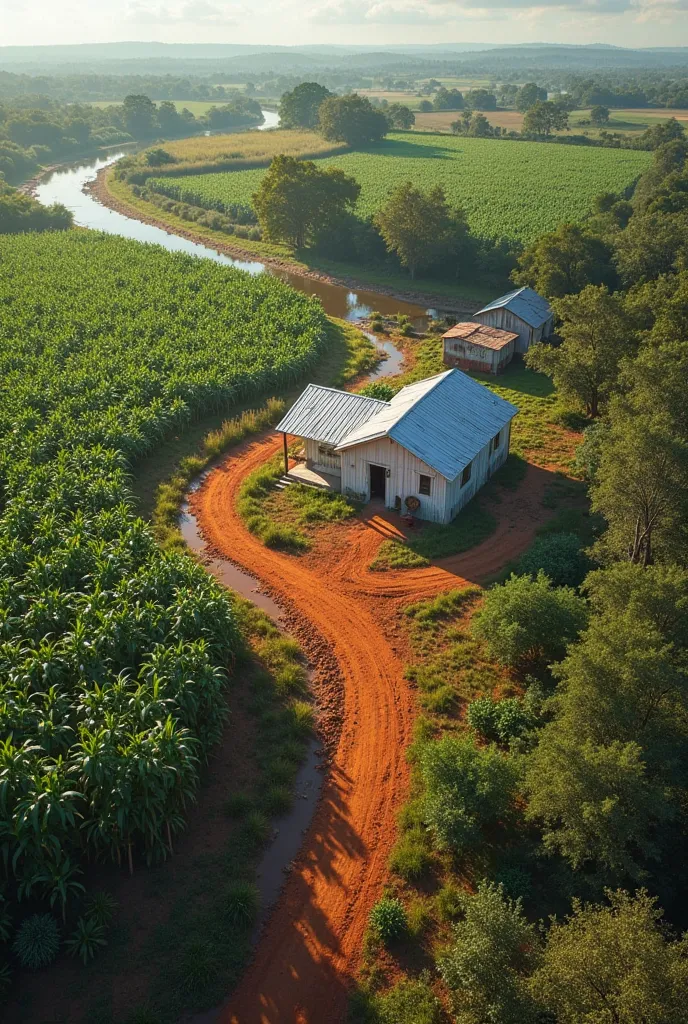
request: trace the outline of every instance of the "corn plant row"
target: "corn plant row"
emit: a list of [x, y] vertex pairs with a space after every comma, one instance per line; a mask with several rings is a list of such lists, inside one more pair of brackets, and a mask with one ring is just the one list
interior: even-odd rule
[[200, 768], [220, 734], [227, 711], [227, 680], [242, 644], [231, 601], [224, 590], [186, 555], [161, 553], [147, 524], [133, 514], [127, 475], [135, 461], [194, 418], [231, 407], [234, 400], [274, 390], [299, 378], [314, 361], [325, 340], [326, 321], [320, 304], [265, 276], [255, 277], [206, 261], [106, 235], [75, 232], [0, 238], [0, 852], [0, 881], [13, 905], [35, 898], [64, 909], [81, 890], [81, 866], [86, 859], [113, 860], [128, 868], [166, 856], [198, 786]]

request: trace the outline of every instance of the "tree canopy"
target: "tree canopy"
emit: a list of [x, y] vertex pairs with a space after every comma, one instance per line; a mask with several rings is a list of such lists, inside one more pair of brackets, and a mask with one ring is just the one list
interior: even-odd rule
[[282, 95], [279, 108], [280, 126], [286, 128], [296, 128], [317, 129], [319, 122], [319, 109], [324, 100], [333, 94], [324, 86], [314, 82], [304, 82]]
[[375, 109], [367, 98], [353, 94], [339, 97], [330, 97], [324, 100], [319, 109], [319, 129], [326, 139], [333, 141], [344, 142], [351, 146], [360, 146], [379, 141], [388, 133], [389, 125], [384, 112]]
[[327, 232], [355, 203], [360, 192], [360, 185], [338, 168], [321, 169], [312, 161], [301, 161], [291, 156], [281, 155], [274, 158], [253, 199], [253, 204], [266, 237], [273, 240], [285, 241], [299, 248], [313, 241], [319, 233]]

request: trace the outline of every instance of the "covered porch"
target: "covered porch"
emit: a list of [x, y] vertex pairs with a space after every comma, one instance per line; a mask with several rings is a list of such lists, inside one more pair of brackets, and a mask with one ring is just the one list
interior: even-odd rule
[[297, 483], [341, 494], [341, 475], [333, 475], [311, 468], [300, 462], [289, 469], [282, 478], [283, 483]]

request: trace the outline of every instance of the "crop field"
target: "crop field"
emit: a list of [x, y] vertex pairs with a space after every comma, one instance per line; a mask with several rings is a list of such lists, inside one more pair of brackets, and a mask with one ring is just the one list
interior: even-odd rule
[[[663, 109], [645, 110], [611, 110], [609, 122], [600, 128], [590, 124], [590, 109], [582, 109], [571, 112], [569, 118], [570, 132], [562, 131], [556, 133], [561, 135], [572, 134], [586, 134], [592, 137], [597, 137], [601, 130], [623, 134], [638, 134], [650, 127], [673, 117], [683, 123], [688, 122], [688, 111]], [[451, 132], [451, 123], [460, 118], [460, 111], [435, 111], [428, 113], [420, 113], [416, 111], [415, 131]], [[516, 110], [499, 110], [484, 114], [492, 126], [504, 128], [510, 131], [522, 131], [524, 115]]]
[[[393, 186], [409, 179], [424, 188], [442, 184], [451, 204], [465, 208], [473, 231], [487, 237], [511, 237], [527, 242], [565, 220], [578, 221], [590, 211], [594, 196], [606, 191], [623, 191], [649, 165], [651, 154], [638, 151], [559, 146], [545, 143], [523, 143], [461, 138], [435, 134], [421, 135], [399, 133], [390, 135], [382, 144], [362, 151], [351, 152], [321, 160], [323, 165], [340, 167], [363, 186], [357, 213], [366, 217], [380, 209]], [[208, 197], [231, 203], [249, 203], [266, 171], [264, 169], [181, 177], [177, 181]]]
[[197, 786], [206, 753], [220, 735], [227, 706], [227, 674], [241, 643], [233, 605], [225, 590], [188, 556], [160, 552], [147, 525], [133, 515], [127, 474], [135, 461], [195, 418], [296, 380], [316, 359], [325, 342], [327, 322], [320, 304], [268, 276], [256, 277], [159, 248], [89, 231], [0, 237], [0, 621], [0, 692], [4, 774], [2, 794], [3, 857], [0, 886], [13, 903], [22, 891], [56, 909], [80, 897], [83, 858], [135, 865], [164, 858]]
[[303, 131], [277, 131], [264, 132], [253, 131], [209, 136], [198, 135], [183, 139], [165, 142], [164, 149], [175, 158], [176, 164], [171, 164], [156, 173], [176, 172], [180, 165], [199, 166], [218, 163], [224, 168], [239, 167], [243, 165], [268, 164], [273, 157], [278, 154], [315, 156], [345, 149], [343, 145], [334, 145], [313, 132]]

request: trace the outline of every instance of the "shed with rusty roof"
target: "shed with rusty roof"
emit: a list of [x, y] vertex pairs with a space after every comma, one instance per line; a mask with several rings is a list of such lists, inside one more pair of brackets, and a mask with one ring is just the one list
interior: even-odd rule
[[515, 353], [525, 353], [531, 345], [551, 336], [553, 327], [553, 312], [547, 300], [529, 287], [521, 287], [496, 299], [474, 314], [474, 319], [485, 325], [516, 333]]
[[443, 360], [445, 365], [462, 369], [495, 374], [502, 372], [513, 358], [515, 342], [519, 336], [514, 332], [506, 331], [477, 322], [460, 322], [443, 335]]

